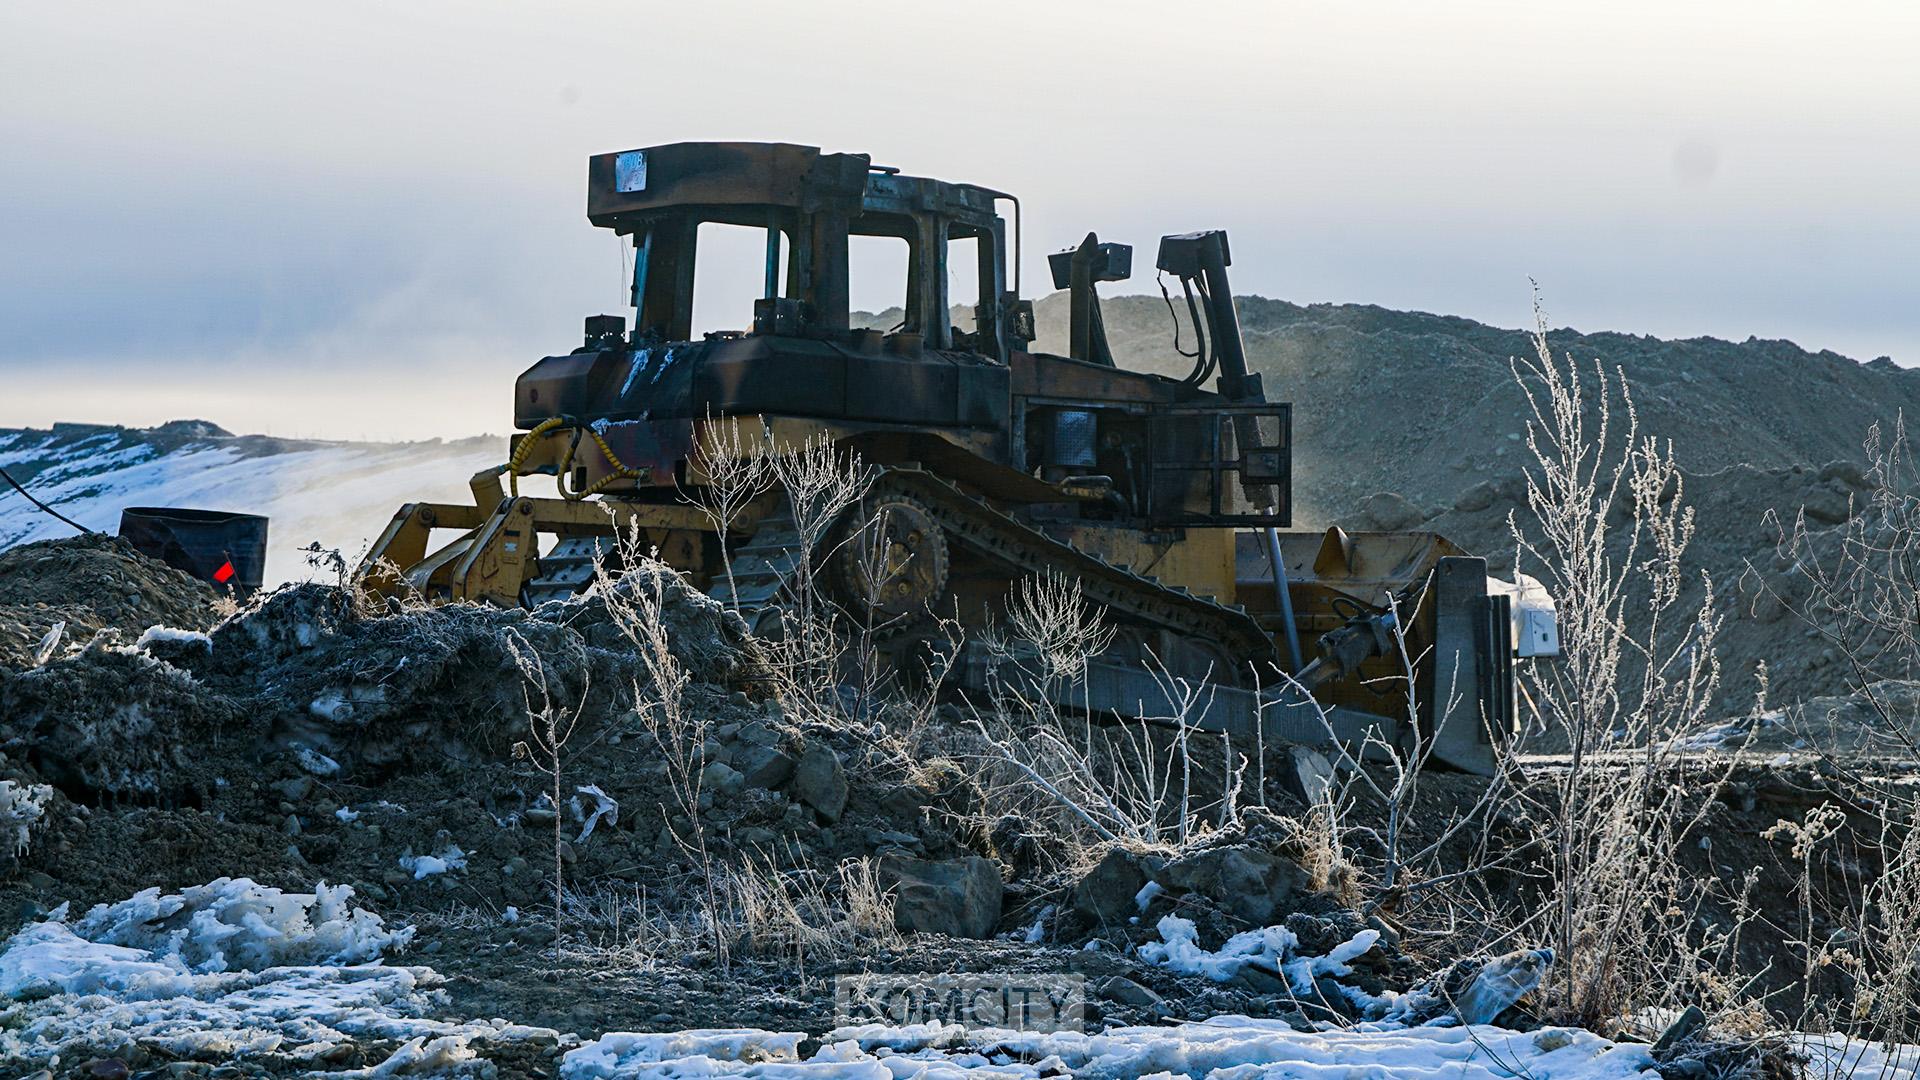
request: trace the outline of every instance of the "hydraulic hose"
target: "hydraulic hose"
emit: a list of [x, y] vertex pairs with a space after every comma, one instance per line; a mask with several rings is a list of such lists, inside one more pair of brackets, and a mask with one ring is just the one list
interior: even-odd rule
[[2, 468], [0, 468], [0, 478], [4, 478], [7, 483], [37, 508], [85, 534], [90, 534], [96, 531], [87, 528], [62, 514], [32, 494], [18, 481]]
[[[530, 430], [515, 449], [507, 465], [511, 494], [517, 498], [519, 494], [518, 483], [525, 461], [537, 439], [558, 428], [569, 427], [575, 433], [557, 475], [557, 486], [562, 497], [568, 501], [581, 501], [624, 479], [638, 479], [642, 472], [626, 465], [616, 454], [600, 432], [589, 426], [581, 426], [569, 416], [548, 418]], [[583, 435], [593, 440], [614, 470], [578, 492], [567, 489], [567, 477], [571, 472], [578, 446]]]
[[1290, 587], [1279, 543], [1277, 529], [1268, 526], [1265, 533], [1273, 574], [1274, 586], [1283, 622], [1292, 674], [1299, 674], [1303, 669], [1303, 659], [1290, 594]]

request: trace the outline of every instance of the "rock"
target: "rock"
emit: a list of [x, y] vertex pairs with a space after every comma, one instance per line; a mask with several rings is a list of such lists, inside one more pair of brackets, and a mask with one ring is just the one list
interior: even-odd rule
[[1757, 623], [1768, 624], [1775, 622], [1787, 614], [1787, 607], [1774, 589], [1764, 588], [1753, 597], [1750, 607], [1750, 615]]
[[810, 806], [828, 821], [837, 821], [844, 810], [848, 795], [848, 787], [842, 762], [838, 754], [826, 745], [809, 746], [796, 764], [791, 781], [790, 792], [794, 797]]
[[311, 776], [300, 776], [289, 779], [278, 781], [269, 787], [287, 801], [297, 804], [303, 802], [313, 790], [314, 782]]
[[1004, 889], [997, 866], [979, 855], [951, 861], [932, 861], [892, 854], [881, 857], [878, 868], [883, 886], [892, 890], [895, 900], [895, 924], [901, 929], [979, 939], [989, 938], [1000, 921]]
[[301, 832], [301, 826], [298, 816], [290, 814], [282, 821], [281, 831], [290, 836], [298, 836]]
[[1304, 803], [1312, 805], [1323, 800], [1332, 789], [1336, 778], [1334, 767], [1325, 755], [1319, 751], [1305, 746], [1293, 746], [1288, 750], [1288, 767], [1282, 771], [1280, 779], [1286, 790]]
[[1136, 897], [1150, 879], [1151, 869], [1143, 857], [1120, 848], [1112, 848], [1102, 858], [1072, 889], [1070, 904], [1077, 913], [1098, 926], [1122, 924], [1138, 913]]
[[1396, 493], [1388, 492], [1377, 492], [1362, 499], [1358, 506], [1360, 521], [1370, 529], [1385, 531], [1395, 531], [1409, 528], [1425, 520], [1427, 515], [1408, 499]]
[[777, 746], [780, 741], [780, 733], [773, 725], [763, 720], [756, 720], [742, 724], [736, 734], [737, 741], [744, 744], [762, 746]]
[[1366, 926], [1374, 930], [1380, 935], [1379, 940], [1382, 945], [1390, 949], [1398, 949], [1401, 940], [1399, 932], [1395, 929], [1380, 916], [1376, 914], [1367, 916], [1366, 921]]
[[1295, 899], [1308, 888], [1309, 874], [1295, 862], [1269, 850], [1243, 845], [1230, 845], [1197, 851], [1168, 864], [1155, 878], [1167, 887], [1206, 896], [1228, 912], [1254, 926], [1272, 926], [1293, 910]]
[[1860, 466], [1844, 459], [1836, 459], [1823, 467], [1818, 475], [1821, 482], [1838, 481], [1846, 486], [1856, 489], [1864, 489], [1870, 486]]
[[1572, 1035], [1564, 1029], [1554, 1028], [1544, 1030], [1535, 1036], [1534, 1043], [1536, 1049], [1543, 1053], [1549, 1053], [1572, 1044], [1573, 1040]]
[[702, 785], [704, 789], [723, 794], [734, 792], [745, 786], [746, 781], [743, 775], [731, 766], [722, 761], [712, 761], [701, 772]]
[[1689, 1005], [1666, 1029], [1655, 1042], [1650, 1052], [1657, 1060], [1664, 1060], [1678, 1047], [1690, 1041], [1707, 1027], [1707, 1016], [1697, 1005]]
[[1258, 994], [1284, 994], [1291, 993], [1291, 987], [1286, 981], [1273, 973], [1254, 966], [1250, 965], [1243, 968], [1236, 974], [1231, 982]]
[[775, 789], [786, 783], [793, 775], [796, 763], [793, 757], [774, 746], [747, 744], [734, 753], [733, 767], [742, 774], [747, 785], [763, 789]]
[[1162, 1003], [1164, 999], [1153, 990], [1123, 976], [1113, 976], [1102, 982], [1098, 987], [1096, 992], [1101, 998], [1137, 1007], [1151, 1007]]
[[1493, 505], [1498, 495], [1498, 487], [1491, 481], [1481, 481], [1462, 492], [1457, 496], [1453, 504], [1453, 509], [1460, 512], [1473, 513], [1484, 511]]
[[862, 832], [862, 843], [871, 851], [881, 851], [890, 849], [897, 850], [916, 851], [924, 848], [924, 843], [917, 835], [884, 829], [867, 829]]
[[1472, 1025], [1490, 1023], [1502, 1012], [1540, 984], [1553, 962], [1554, 954], [1549, 948], [1510, 952], [1491, 960], [1481, 969], [1455, 1003], [1455, 1010], [1463, 1024]]
[[1803, 496], [1802, 508], [1806, 517], [1810, 521], [1825, 524], [1837, 524], [1850, 519], [1854, 507], [1851, 499], [1830, 485], [1820, 485], [1808, 489]]

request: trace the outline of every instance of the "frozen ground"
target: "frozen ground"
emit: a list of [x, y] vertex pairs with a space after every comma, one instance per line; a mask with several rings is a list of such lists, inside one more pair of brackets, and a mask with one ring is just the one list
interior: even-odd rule
[[477, 1071], [504, 1048], [559, 1058], [559, 1074], [571, 1080], [740, 1076], [768, 1080], [892, 1080], [986, 1077], [1028, 1080], [1054, 1075], [1125, 1078], [1170, 1074], [1219, 1080], [1356, 1080], [1361, 1077], [1565, 1080], [1616, 1080], [1653, 1067], [1646, 1046], [1612, 1044], [1586, 1032], [1553, 1028], [1521, 1033], [1483, 1025], [1409, 1027], [1391, 1022], [1302, 1033], [1283, 1021], [1231, 1016], [1184, 1024], [1040, 1033], [931, 1024], [830, 1028], [826, 1017], [818, 1034], [747, 1029], [604, 1033], [590, 1039], [501, 1020], [446, 1019], [441, 974], [428, 967], [389, 966], [414, 936], [353, 905], [351, 888], [319, 884], [312, 893], [288, 893], [243, 879], [221, 879], [171, 895], [152, 888], [74, 919], [63, 909], [18, 931], [0, 953], [0, 1056], [28, 1067], [103, 1058], [200, 1062], [247, 1061], [275, 1069], [356, 1075], [441, 1074]]

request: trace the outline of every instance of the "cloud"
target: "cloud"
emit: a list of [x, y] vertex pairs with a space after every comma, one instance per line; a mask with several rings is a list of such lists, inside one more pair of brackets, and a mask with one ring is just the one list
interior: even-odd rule
[[0, 229], [10, 249], [0, 268], [0, 424], [80, 416], [120, 420], [202, 400], [315, 434], [499, 425], [515, 371], [574, 342], [582, 315], [620, 310], [621, 271], [616, 241], [584, 223], [584, 162], [589, 153], [691, 138], [769, 138], [864, 152], [913, 172], [984, 183], [1023, 196], [1027, 291], [1046, 281], [1042, 258], [1092, 229], [1148, 252], [1158, 234], [1214, 226], [1233, 231], [1238, 289], [1300, 300], [1354, 300], [1523, 323], [1529, 274], [1553, 289], [1556, 313], [1583, 326], [1665, 334], [1790, 337], [1810, 346], [1920, 360], [1920, 310], [1907, 297], [1920, 249], [1920, 145], [1885, 135], [1920, 126], [1907, 57], [1920, 48], [1920, 25], [1902, 5], [1870, 3], [1829, 10], [1625, 2], [1594, 9], [1469, 0], [1447, 5], [1226, 3], [1185, 10], [1130, 0], [1037, 5], [988, 0], [961, 21], [935, 8], [879, 16], [861, 5], [591, 3], [556, 9], [429, 0], [401, 7], [357, 1], [295, 10], [213, 0], [192, 7], [13, 5], [1, 12]]

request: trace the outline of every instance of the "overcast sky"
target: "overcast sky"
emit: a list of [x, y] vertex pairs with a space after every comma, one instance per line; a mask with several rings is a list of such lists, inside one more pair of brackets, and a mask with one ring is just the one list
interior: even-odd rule
[[984, 183], [1023, 197], [1029, 295], [1044, 281], [1042, 257], [1091, 229], [1136, 245], [1146, 269], [1158, 234], [1216, 226], [1232, 231], [1236, 291], [1299, 300], [1364, 302], [1525, 325], [1535, 277], [1556, 324], [1673, 336], [1778, 337], [1859, 357], [1920, 361], [1920, 5], [1901, 3], [1630, 2], [1264, 3], [1088, 2], [860, 3], [266, 3], [9, 3], [0, 8], [0, 426], [78, 420], [149, 423], [187, 415], [287, 435], [423, 437], [508, 429], [512, 377], [539, 356], [573, 346], [583, 314], [622, 310], [619, 242], [584, 222], [585, 157], [593, 153], [688, 139], [769, 139], [861, 152], [911, 173]]

